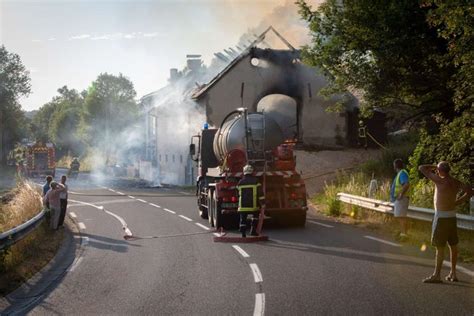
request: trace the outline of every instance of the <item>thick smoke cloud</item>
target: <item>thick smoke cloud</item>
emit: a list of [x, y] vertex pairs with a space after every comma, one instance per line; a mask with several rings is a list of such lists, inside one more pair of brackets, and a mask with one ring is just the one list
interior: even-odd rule
[[[252, 27], [240, 38], [239, 43], [241, 45], [247, 44], [255, 38], [255, 35], [258, 35], [265, 31], [269, 26], [272, 26], [296, 48], [297, 48], [310, 43], [310, 39], [308, 25], [306, 21], [302, 20], [298, 12], [298, 7], [295, 5], [294, 0], [287, 0], [281, 4], [273, 8], [256, 26]], [[265, 43], [276, 49], [288, 49], [275, 35], [271, 35], [265, 38]], [[313, 9], [323, 2], [323, 0], [308, 0], [307, 3], [311, 5]]]

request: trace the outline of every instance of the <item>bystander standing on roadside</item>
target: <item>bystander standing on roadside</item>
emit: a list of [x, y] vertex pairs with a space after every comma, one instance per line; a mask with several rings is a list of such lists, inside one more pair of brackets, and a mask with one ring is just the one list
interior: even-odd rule
[[49, 202], [49, 208], [51, 213], [50, 220], [50, 225], [51, 229], [57, 229], [60, 215], [61, 208], [60, 199], [60, 193], [66, 189], [62, 184], [52, 181], [50, 185], [51, 189], [47, 192], [43, 199], [44, 206]]
[[49, 175], [45, 178], [46, 182], [43, 186], [43, 198], [46, 194], [50, 189], [50, 185], [53, 179], [53, 177]]
[[400, 238], [407, 238], [407, 220], [409, 201], [408, 193], [409, 185], [409, 179], [408, 172], [403, 168], [404, 166], [402, 159], [394, 159], [393, 166], [397, 174], [394, 179], [391, 187], [390, 194], [391, 200], [394, 204], [394, 215], [398, 220], [400, 224]]
[[[451, 269], [449, 274], [445, 279], [451, 282], [457, 282], [456, 269], [457, 257], [458, 251], [457, 246], [458, 242], [456, 212], [455, 207], [461, 204], [469, 199], [473, 194], [471, 186], [462, 183], [450, 175], [450, 167], [448, 162], [443, 161], [436, 165], [423, 165], [419, 166], [419, 170], [429, 179], [434, 182], [435, 186], [434, 201], [435, 214], [433, 219], [431, 244], [436, 247], [436, 252], [435, 269], [433, 275], [423, 279], [423, 283], [442, 283], [440, 274], [444, 258], [444, 250], [447, 242], [450, 249]], [[460, 191], [463, 194], [458, 198]]]
[[[46, 182], [43, 186], [43, 197], [45, 196], [50, 189], [50, 185], [53, 179], [53, 177], [49, 175], [45, 178]], [[45, 204], [46, 208], [50, 209], [49, 208], [49, 202], [46, 202]]]
[[68, 187], [66, 183], [67, 178], [64, 174], [61, 178], [61, 183], [64, 187], [65, 189], [64, 190], [60, 192], [60, 214], [58, 224], [58, 226], [63, 226], [66, 214], [67, 208], [68, 191]]

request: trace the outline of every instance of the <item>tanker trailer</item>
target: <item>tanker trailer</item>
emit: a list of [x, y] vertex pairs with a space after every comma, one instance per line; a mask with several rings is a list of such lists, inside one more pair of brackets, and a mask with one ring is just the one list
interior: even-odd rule
[[265, 215], [283, 224], [304, 226], [306, 219], [306, 213], [307, 209], [305, 184], [300, 175], [295, 170], [296, 163], [293, 153], [294, 142], [285, 141], [283, 132], [277, 122], [264, 112], [248, 113], [246, 109], [240, 108], [228, 114], [218, 129], [212, 129], [205, 127], [200, 134], [192, 137], [190, 148], [190, 152], [198, 167], [198, 174], [196, 191], [199, 213], [202, 218], [208, 219], [211, 227], [221, 228], [238, 227], [238, 192], [236, 187], [239, 181], [243, 176], [243, 167], [249, 162], [254, 168], [254, 175], [258, 177], [265, 191]]

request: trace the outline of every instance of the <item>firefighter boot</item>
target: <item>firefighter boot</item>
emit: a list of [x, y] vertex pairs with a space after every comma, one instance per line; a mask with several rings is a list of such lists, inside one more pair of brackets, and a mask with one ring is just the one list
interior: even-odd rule
[[252, 218], [251, 224], [250, 235], [253, 236], [258, 236], [258, 234], [256, 230], [257, 229], [258, 221], [258, 215], [254, 215]]

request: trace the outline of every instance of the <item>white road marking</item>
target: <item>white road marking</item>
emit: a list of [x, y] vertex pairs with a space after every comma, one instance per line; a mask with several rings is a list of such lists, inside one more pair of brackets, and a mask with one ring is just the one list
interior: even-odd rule
[[365, 238], [380, 242], [382, 243], [396, 247], [401, 247], [401, 245], [399, 244], [388, 241], [374, 237], [370, 236], [364, 236]]
[[108, 190], [115, 193], [116, 191], [114, 189], [108, 188]]
[[318, 222], [317, 221], [307, 220], [307, 222], [318, 225], [323, 227], [330, 228], [334, 228], [334, 226]]
[[221, 237], [222, 235], [221, 234], [216, 232], [217, 233], [213, 233], [213, 235], [215, 235], [217, 237]]
[[203, 225], [200, 223], [195, 223], [196, 225], [206, 230], [211, 230], [209, 228], [204, 225]]
[[142, 199], [138, 199], [136, 200], [144, 203], [146, 203], [148, 202]]
[[117, 191], [115, 192], [120, 195], [126, 195], [124, 193]]
[[178, 193], [186, 195], [189, 195], [189, 193], [181, 191], [178, 192]]
[[254, 279], [255, 283], [258, 283], [263, 282], [263, 279], [260, 271], [257, 265], [258, 264], [252, 263], [250, 265], [249, 263]]
[[148, 204], [157, 208], [161, 208], [162, 207], [153, 203], [148, 203]]
[[109, 211], [105, 210], [103, 206], [98, 206], [91, 203], [84, 202], [76, 200], [70, 199], [68, 200], [77, 203], [88, 205], [97, 209], [101, 210], [117, 219], [121, 224], [122, 225], [122, 229], [125, 231], [126, 235], [132, 236], [132, 233], [128, 227], [127, 224], [124, 219], [117, 215]]
[[242, 248], [237, 245], [232, 245], [233, 248], [238, 252], [245, 258], [246, 258], [250, 257], [248, 253], [243, 250]]
[[81, 245], [85, 246], [89, 244], [89, 237], [84, 236], [82, 237], [81, 238]]
[[164, 210], [170, 213], [175, 214], [176, 214], [176, 212], [168, 209], [166, 208], [164, 208]]
[[83, 222], [79, 222], [78, 225], [81, 230], [85, 230], [86, 228], [85, 224]]
[[[119, 199], [109, 200], [99, 201], [95, 203], [99, 203], [102, 205], [110, 204], [123, 203], [136, 203], [137, 200], [126, 198], [128, 199]], [[76, 203], [78, 204], [69, 204], [68, 207], [87, 207], [91, 205], [82, 204]]]
[[183, 215], [180, 215], [178, 216], [188, 221], [192, 222], [193, 220], [192, 219], [187, 217]]
[[82, 261], [83, 259], [83, 257], [79, 257], [78, 259], [74, 261], [72, 265], [68, 268], [68, 272], [70, 272], [74, 271], [77, 267]]
[[255, 299], [255, 304], [253, 316], [262, 316], [264, 315], [265, 307], [265, 294], [263, 293], [257, 293]]
[[77, 218], [77, 215], [73, 212], [69, 212], [69, 216], [72, 218]]
[[[472, 271], [464, 267], [457, 265], [456, 268], [456, 270], [464, 273], [472, 277], [474, 277], [474, 271]], [[450, 268], [451, 267], [451, 263], [448, 261], [443, 261], [443, 265]]]
[[135, 199], [135, 197], [134, 196], [128, 195], [129, 198]]

